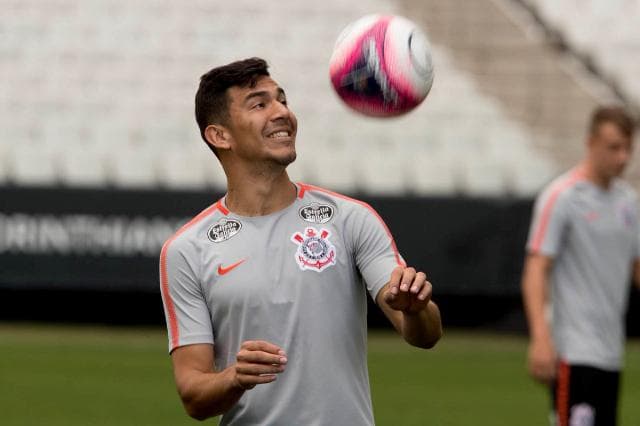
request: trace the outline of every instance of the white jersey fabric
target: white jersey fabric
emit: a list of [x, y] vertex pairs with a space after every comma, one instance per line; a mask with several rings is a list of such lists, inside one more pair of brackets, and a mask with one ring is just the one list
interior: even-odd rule
[[222, 417], [221, 425], [372, 425], [373, 421], [367, 366], [366, 291], [375, 299], [378, 292], [388, 281], [393, 268], [404, 263], [385, 224], [373, 209], [365, 203], [310, 185], [297, 184], [297, 198], [289, 207], [268, 216], [244, 217], [230, 212], [222, 199], [198, 215], [164, 244], [160, 261], [161, 288], [169, 334], [169, 350], [188, 344], [214, 344], [216, 370], [221, 370], [233, 364], [242, 343], [247, 340], [266, 340], [284, 348], [288, 358], [286, 369], [273, 383], [260, 385], [246, 392], [237, 404]]
[[540, 194], [536, 201], [527, 246], [529, 252], [542, 254], [553, 258], [552, 270], [550, 274], [553, 336], [556, 349], [560, 357], [570, 364], [586, 365], [608, 370], [621, 370], [623, 363], [623, 352], [625, 336], [625, 318], [634, 260], [639, 256], [639, 228], [637, 198], [631, 187], [621, 180], [615, 180], [606, 190], [586, 179], [581, 169], [576, 168], [557, 178]]

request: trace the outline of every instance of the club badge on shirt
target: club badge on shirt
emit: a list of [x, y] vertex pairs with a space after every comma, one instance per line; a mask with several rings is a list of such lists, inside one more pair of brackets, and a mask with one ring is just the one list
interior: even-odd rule
[[620, 215], [625, 228], [629, 228], [633, 227], [635, 220], [635, 215], [633, 209], [628, 205], [623, 205], [620, 209]]
[[318, 230], [312, 227], [307, 227], [303, 233], [296, 232], [290, 240], [299, 246], [295, 254], [295, 258], [301, 270], [311, 270], [320, 272], [336, 263], [336, 248], [329, 240], [330, 232], [325, 229]]

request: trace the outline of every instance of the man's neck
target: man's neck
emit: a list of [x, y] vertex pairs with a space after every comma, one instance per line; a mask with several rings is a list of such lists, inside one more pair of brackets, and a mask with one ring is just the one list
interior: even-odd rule
[[231, 211], [239, 215], [246, 216], [264, 216], [282, 210], [294, 202], [297, 192], [296, 186], [290, 180], [284, 168], [280, 173], [272, 173], [244, 174], [237, 176], [232, 175], [228, 176], [228, 184], [227, 193], [225, 199], [226, 207]]
[[609, 178], [597, 173], [597, 171], [591, 162], [587, 158], [580, 166], [583, 172], [586, 179], [602, 189], [608, 190], [613, 180]]

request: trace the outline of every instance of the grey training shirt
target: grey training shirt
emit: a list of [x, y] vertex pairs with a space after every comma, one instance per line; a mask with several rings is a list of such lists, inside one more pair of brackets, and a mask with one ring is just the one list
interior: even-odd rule
[[559, 356], [569, 363], [587, 365], [609, 370], [618, 370], [622, 367], [625, 332], [624, 321], [634, 260], [638, 257], [639, 237], [637, 198], [631, 188], [621, 180], [614, 181], [607, 190], [587, 180], [580, 168], [576, 168], [553, 181], [539, 196], [536, 202], [527, 246], [529, 251], [549, 256], [554, 259], [550, 279], [551, 286], [552, 326], [554, 341]]
[[186, 344], [214, 344], [216, 369], [221, 370], [233, 364], [242, 343], [247, 340], [266, 340], [284, 348], [288, 358], [286, 369], [273, 383], [260, 385], [246, 392], [237, 404], [223, 416], [221, 425], [372, 425], [373, 421], [367, 368], [366, 291], [375, 299], [378, 292], [388, 281], [393, 268], [404, 263], [386, 226], [374, 210], [365, 203], [309, 185], [297, 184], [298, 195], [294, 203], [282, 210], [266, 216], [244, 217], [228, 211], [223, 199], [202, 212], [165, 243], [160, 260], [161, 288], [169, 334], [169, 351]]

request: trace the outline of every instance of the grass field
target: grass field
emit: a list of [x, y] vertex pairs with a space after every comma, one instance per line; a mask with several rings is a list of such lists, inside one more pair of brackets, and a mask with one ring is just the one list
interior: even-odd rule
[[[53, 327], [0, 324], [0, 400], [1, 424], [6, 426], [29, 425], [69, 426], [78, 425], [179, 425], [196, 424], [183, 413], [173, 384], [164, 330], [81, 327]], [[543, 388], [531, 382], [524, 372], [525, 341], [524, 337], [450, 331], [434, 351], [426, 352], [409, 347], [393, 334], [381, 332], [370, 333], [369, 364], [376, 420], [378, 425], [488, 426], [509, 425], [528, 426], [546, 425], [547, 395]], [[621, 408], [622, 426], [640, 425], [640, 342], [629, 342]]]

